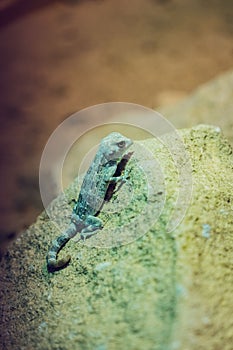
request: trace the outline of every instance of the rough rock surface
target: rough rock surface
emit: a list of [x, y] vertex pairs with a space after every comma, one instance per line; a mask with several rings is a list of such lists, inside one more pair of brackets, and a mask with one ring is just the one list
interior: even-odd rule
[[[45, 258], [51, 241], [58, 233], [58, 225], [63, 229], [69, 221], [70, 207], [64, 196], [58, 197], [49, 208], [50, 218], [45, 211], [38, 218], [37, 222], [21, 235], [1, 261], [1, 348], [7, 350], [22, 349], [48, 350], [89, 349], [186, 349], [231, 350], [233, 342], [232, 294], [233, 276], [232, 270], [233, 242], [233, 162], [232, 149], [217, 127], [202, 125], [194, 128], [179, 131], [192, 163], [192, 199], [183, 220], [173, 232], [167, 232], [166, 225], [176, 204], [179, 175], [169, 150], [154, 138], [135, 143], [135, 154], [126, 165], [130, 171], [130, 185], [124, 185], [112, 198], [101, 215], [107, 229], [116, 233], [124, 226], [123, 230], [110, 249], [98, 248], [89, 245], [104, 245], [109, 236], [104, 230], [89, 240], [87, 245], [70, 241], [60, 254], [71, 253], [72, 263], [64, 270], [51, 274], [47, 273]], [[164, 181], [159, 182], [157, 176], [149, 176], [149, 187], [145, 174], [138, 165], [141, 161], [153, 166], [155, 158], [160, 166]], [[77, 181], [65, 192], [69, 202], [77, 194]], [[141, 154], [136, 152], [139, 146], [144, 148], [145, 152]], [[148, 222], [152, 223], [147, 233], [143, 234]], [[159, 218], [151, 222], [152, 215]], [[128, 244], [121, 246], [124, 238]]]
[[160, 111], [164, 116], [174, 123], [177, 128], [188, 128], [193, 125], [201, 123], [219, 125], [233, 147], [233, 71], [231, 70], [202, 85], [189, 96], [177, 104], [167, 107], [160, 108]]

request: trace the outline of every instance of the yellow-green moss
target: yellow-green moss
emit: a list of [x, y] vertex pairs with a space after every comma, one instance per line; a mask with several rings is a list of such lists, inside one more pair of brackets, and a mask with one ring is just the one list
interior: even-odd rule
[[[125, 235], [130, 237], [135, 232], [139, 238], [126, 245], [109, 248], [94, 248], [70, 241], [60, 254], [70, 253], [72, 257], [71, 265], [61, 271], [51, 274], [47, 273], [45, 257], [51, 241], [59, 232], [46, 213], [42, 213], [35, 224], [18, 239], [1, 262], [2, 294], [2, 306], [1, 341], [4, 349], [44, 349], [48, 350], [89, 349], [101, 350], [130, 349], [185, 349], [231, 349], [233, 341], [232, 296], [233, 275], [232, 271], [233, 235], [232, 229], [233, 217], [232, 211], [233, 195], [233, 169], [232, 150], [217, 128], [208, 126], [200, 126], [189, 130], [182, 130], [180, 134], [191, 157], [193, 182], [193, 198], [183, 221], [172, 234], [165, 231], [166, 224], [176, 202], [178, 175], [168, 150], [155, 140], [149, 139], [139, 143], [147, 149], [151, 149], [151, 160], [154, 156], [159, 162], [163, 171], [166, 187], [166, 198], [159, 219], [145, 235], [140, 234], [150, 218], [150, 211], [159, 203], [156, 191], [143, 215], [141, 215], [148, 200], [145, 176], [139, 170], [137, 161], [133, 157], [126, 166], [131, 170], [130, 177], [133, 194], [125, 210], [113, 212], [104, 212], [100, 214], [107, 228], [115, 230], [140, 214], [140, 223], [134, 227], [125, 227]], [[50, 213], [60, 226], [69, 222], [70, 207], [61, 195], [51, 204]], [[130, 195], [130, 189], [123, 185], [120, 191], [111, 199], [118, 205]], [[77, 181], [65, 193], [69, 199], [76, 198]], [[102, 244], [106, 238], [104, 231], [93, 237]], [[150, 182], [156, 190], [158, 179], [154, 178]]]

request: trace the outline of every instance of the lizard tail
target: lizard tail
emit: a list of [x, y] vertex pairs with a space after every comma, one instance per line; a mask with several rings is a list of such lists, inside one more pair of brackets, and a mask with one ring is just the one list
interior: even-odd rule
[[59, 252], [66, 244], [77, 232], [77, 228], [75, 224], [71, 223], [67, 230], [53, 241], [47, 255], [47, 268], [49, 272], [52, 272], [57, 271], [66, 267], [69, 263], [71, 259], [70, 255], [59, 260], [57, 260], [57, 256]]

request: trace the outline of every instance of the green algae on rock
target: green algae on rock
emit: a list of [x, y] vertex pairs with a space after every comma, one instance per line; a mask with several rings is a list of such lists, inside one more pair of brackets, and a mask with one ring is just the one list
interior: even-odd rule
[[[24, 349], [45, 349], [49, 350], [68, 349], [198, 349], [231, 349], [233, 341], [232, 298], [231, 294], [233, 282], [232, 266], [233, 234], [232, 230], [233, 216], [232, 212], [233, 190], [233, 160], [231, 148], [217, 127], [201, 125], [192, 129], [181, 130], [180, 135], [191, 158], [193, 183], [193, 198], [183, 222], [171, 233], [167, 233], [166, 224], [176, 202], [178, 175], [168, 150], [155, 139], [148, 139], [138, 143], [151, 151], [151, 160], [156, 157], [161, 167], [166, 185], [166, 196], [160, 199], [161, 193], [160, 189], [156, 190], [146, 211], [144, 210], [148, 200], [146, 180], [133, 157], [129, 162], [131, 187], [126, 186], [114, 196], [100, 215], [106, 226], [106, 230], [93, 237], [99, 244], [99, 248], [91, 245], [68, 243], [64, 250], [65, 255], [68, 251], [72, 256], [72, 264], [65, 270], [51, 274], [47, 273], [45, 258], [51, 239], [57, 235], [57, 225], [64, 227], [69, 221], [70, 208], [63, 196], [58, 197], [49, 208], [50, 217], [44, 212], [38, 218], [37, 222], [26, 231], [11, 247], [1, 263], [1, 296], [2, 300], [1, 345], [5, 350]], [[113, 248], [103, 248], [109, 230], [115, 230], [141, 214], [140, 221], [132, 230], [140, 233], [136, 237], [132, 232], [128, 244], [121, 246], [116, 244]], [[141, 235], [140, 231], [150, 218], [150, 210], [158, 206], [159, 218], [145, 235]], [[66, 192], [66, 196], [71, 199], [76, 197], [77, 179]], [[126, 210], [121, 209], [121, 202], [127, 200], [128, 195], [131, 200], [127, 204]], [[150, 180], [155, 189], [158, 184], [156, 177]], [[112, 211], [112, 202], [117, 208], [119, 204], [120, 211]]]

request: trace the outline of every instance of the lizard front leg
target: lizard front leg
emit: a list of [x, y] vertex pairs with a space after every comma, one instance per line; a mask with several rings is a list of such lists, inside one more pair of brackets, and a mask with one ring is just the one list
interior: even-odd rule
[[114, 193], [118, 192], [125, 182], [126, 183], [128, 181], [129, 175], [130, 172], [128, 171], [124, 171], [124, 174], [122, 175], [117, 176], [113, 176], [110, 178], [110, 182], [114, 184], [114, 189], [113, 193]]

